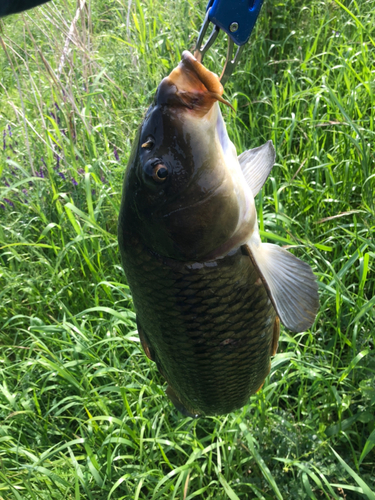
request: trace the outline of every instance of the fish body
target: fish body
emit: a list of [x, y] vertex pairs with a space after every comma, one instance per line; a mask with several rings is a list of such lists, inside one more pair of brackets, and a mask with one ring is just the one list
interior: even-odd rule
[[168, 382], [167, 394], [181, 413], [192, 416], [225, 414], [243, 406], [251, 395], [261, 387], [270, 369], [271, 356], [276, 353], [279, 333], [279, 319], [293, 331], [300, 331], [312, 325], [318, 305], [317, 286], [310, 267], [286, 251], [274, 245], [262, 244], [258, 231], [254, 197], [263, 185], [274, 163], [275, 155], [271, 141], [260, 147], [237, 156], [234, 146], [229, 139], [219, 106], [223, 90], [217, 77], [206, 69], [189, 53], [185, 52], [179, 66], [161, 83], [137, 135], [125, 175], [118, 230], [122, 262], [133, 297], [140, 339], [148, 357], [156, 362], [158, 369]]
[[179, 409], [192, 416], [223, 414], [244, 406], [251, 394], [258, 390], [269, 372], [276, 318], [276, 313], [267, 293], [251, 260], [240, 248], [222, 258], [201, 263], [176, 261], [157, 256], [140, 241], [133, 240], [132, 254], [126, 259], [125, 270], [132, 291], [135, 308], [137, 312], [138, 330], [147, 355], [156, 362], [159, 369], [175, 393], [174, 403], [182, 402]]

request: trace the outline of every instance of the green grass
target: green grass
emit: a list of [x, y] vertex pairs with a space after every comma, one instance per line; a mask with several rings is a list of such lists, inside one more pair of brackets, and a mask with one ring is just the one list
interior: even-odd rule
[[[67, 39], [77, 6], [74, 0], [64, 0], [2, 21], [0, 72], [0, 336], [0, 499], [182, 499], [310, 499], [375, 499], [375, 285], [374, 148], [375, 8], [372, 0], [334, 1], [266, 0], [259, 22], [225, 93], [237, 111], [222, 109], [229, 133], [239, 152], [273, 139], [278, 160], [257, 202], [262, 239], [288, 246], [312, 266], [319, 279], [321, 306], [312, 330], [294, 336], [283, 328], [279, 350], [263, 389], [242, 410], [224, 417], [192, 420], [177, 413], [164, 394], [165, 382], [140, 348], [130, 292], [121, 266], [115, 233], [123, 176], [133, 137], [160, 80], [178, 63], [182, 50], [192, 48], [204, 14], [205, 0], [91, 1], [77, 17], [68, 44]], [[225, 53], [224, 37], [206, 57], [205, 64], [219, 73]]]

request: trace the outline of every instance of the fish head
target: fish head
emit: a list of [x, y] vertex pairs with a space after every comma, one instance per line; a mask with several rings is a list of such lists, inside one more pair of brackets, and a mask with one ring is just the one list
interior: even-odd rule
[[147, 246], [160, 255], [181, 260], [200, 260], [229, 240], [238, 229], [241, 217], [242, 181], [238, 174], [239, 167], [234, 145], [229, 141], [218, 103], [222, 98], [223, 88], [217, 76], [208, 70], [186, 50], [179, 65], [162, 81], [140, 128], [133, 148], [126, 175], [123, 204], [125, 213], [124, 223], [133, 224], [133, 228], [142, 238]]

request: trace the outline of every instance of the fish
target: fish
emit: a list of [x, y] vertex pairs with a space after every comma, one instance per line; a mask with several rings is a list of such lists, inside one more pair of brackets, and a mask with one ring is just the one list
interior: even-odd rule
[[132, 294], [140, 340], [147, 357], [154, 362], [168, 384], [166, 394], [182, 414], [192, 418], [227, 414], [248, 404], [249, 397], [260, 389], [270, 371], [271, 359], [277, 351], [281, 323], [292, 332], [300, 332], [312, 327], [319, 305], [317, 281], [310, 266], [279, 246], [261, 242], [254, 198], [263, 186], [275, 162], [275, 150], [271, 141], [237, 156], [235, 147], [229, 138], [219, 104], [230, 105], [223, 97], [223, 88], [217, 75], [207, 69], [189, 51], [184, 51], [180, 63], [160, 84], [135, 138], [124, 178], [123, 191], [118, 223], [118, 240], [123, 268]]

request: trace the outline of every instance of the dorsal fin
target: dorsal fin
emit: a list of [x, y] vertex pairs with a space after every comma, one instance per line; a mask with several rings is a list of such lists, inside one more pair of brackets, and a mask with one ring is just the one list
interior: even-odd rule
[[242, 171], [254, 197], [260, 191], [266, 180], [274, 164], [276, 155], [272, 141], [270, 140], [262, 146], [243, 152], [238, 158]]

